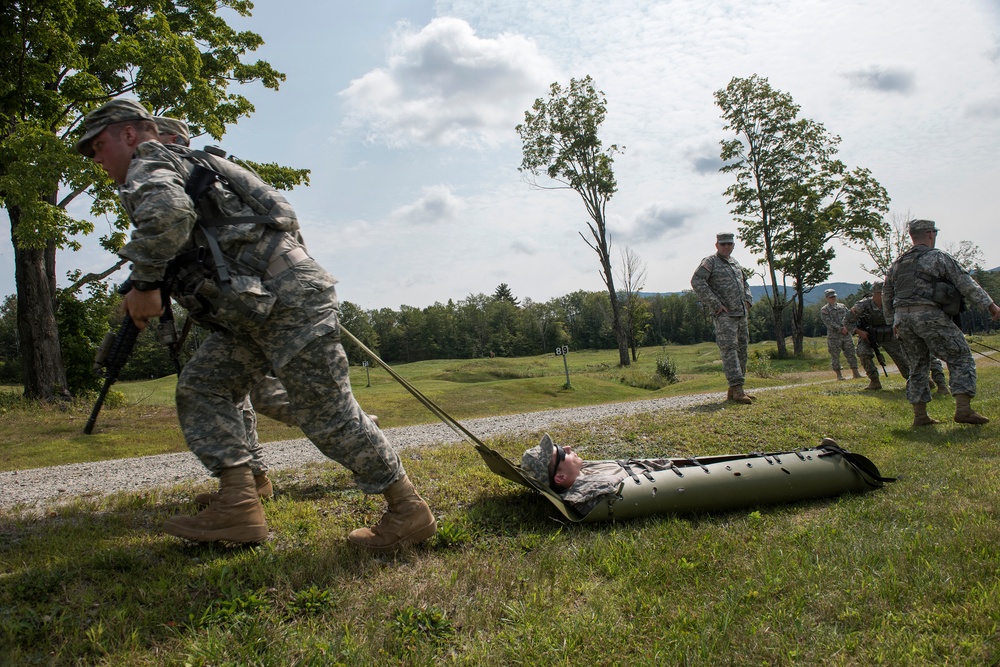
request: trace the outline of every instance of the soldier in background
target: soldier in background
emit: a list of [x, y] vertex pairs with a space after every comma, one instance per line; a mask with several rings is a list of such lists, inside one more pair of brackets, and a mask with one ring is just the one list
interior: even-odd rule
[[951, 391], [956, 400], [955, 423], [988, 424], [988, 419], [972, 410], [970, 403], [976, 392], [976, 367], [968, 343], [952, 317], [959, 312], [961, 297], [988, 310], [993, 320], [1000, 319], [1000, 309], [987, 292], [967, 274], [952, 256], [935, 248], [938, 231], [933, 221], [916, 219], [908, 222], [908, 230], [913, 246], [897, 258], [888, 272], [883, 289], [883, 307], [886, 321], [891, 323], [904, 348], [911, 366], [911, 372], [907, 382], [907, 398], [913, 406], [915, 427], [940, 423], [927, 414], [926, 405], [931, 399], [928, 381], [928, 372], [931, 355], [935, 355], [948, 364], [951, 383]]
[[852, 371], [852, 379], [859, 379], [858, 364], [851, 332], [845, 324], [845, 320], [848, 314], [848, 309], [844, 305], [837, 302], [837, 295], [835, 289], [826, 289], [824, 295], [827, 302], [820, 310], [821, 319], [827, 329], [828, 350], [831, 358], [831, 365], [836, 374], [837, 380], [845, 380], [842, 374], [840, 359], [842, 351]]
[[865, 390], [876, 391], [882, 388], [878, 368], [875, 363], [875, 351], [871, 337], [875, 338], [874, 343], [887, 353], [895, 363], [901, 375], [906, 379], [909, 374], [909, 365], [901, 345], [892, 335], [891, 326], [886, 323], [882, 307], [882, 293], [883, 283], [880, 281], [873, 284], [871, 295], [861, 299], [850, 309], [844, 321], [844, 326], [858, 336], [857, 355], [870, 381]]
[[727, 399], [748, 405], [754, 398], [743, 391], [748, 355], [749, 332], [748, 327], [748, 317], [752, 302], [752, 297], [746, 276], [741, 266], [731, 257], [734, 247], [734, 233], [718, 233], [715, 246], [717, 253], [702, 259], [691, 280], [692, 287], [702, 302], [710, 309], [726, 378], [729, 386]]

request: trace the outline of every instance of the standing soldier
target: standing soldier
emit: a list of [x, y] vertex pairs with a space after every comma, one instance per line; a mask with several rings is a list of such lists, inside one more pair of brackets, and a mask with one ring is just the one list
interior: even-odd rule
[[1000, 309], [987, 292], [963, 270], [953, 257], [935, 248], [937, 232], [934, 222], [929, 220], [911, 220], [907, 225], [913, 247], [899, 256], [889, 270], [883, 289], [883, 305], [886, 321], [892, 322], [912, 368], [907, 383], [907, 398], [913, 406], [915, 427], [940, 423], [927, 415], [926, 405], [931, 399], [928, 380], [928, 373], [931, 354], [938, 357], [949, 365], [952, 395], [956, 398], [955, 423], [984, 424], [990, 420], [971, 409], [970, 402], [976, 391], [976, 366], [967, 342], [953, 318], [960, 310], [962, 297], [990, 311], [993, 320], [1000, 319]]
[[849, 311], [844, 305], [837, 302], [837, 295], [835, 289], [827, 289], [824, 293], [827, 303], [820, 309], [821, 319], [827, 329], [828, 350], [831, 358], [831, 365], [836, 374], [837, 380], [845, 380], [842, 374], [840, 359], [840, 354], [842, 351], [852, 370], [852, 378], [857, 379], [861, 377], [858, 370], [852, 334], [844, 324]]
[[858, 335], [857, 355], [870, 381], [865, 390], [876, 391], [882, 388], [878, 368], [874, 363], [875, 346], [882, 348], [894, 361], [901, 375], [906, 379], [909, 374], [909, 366], [904, 352], [900, 344], [892, 335], [892, 327], [886, 323], [882, 307], [882, 293], [883, 283], [880, 281], [873, 284], [871, 295], [860, 300], [850, 309], [844, 321], [845, 327]]
[[712, 311], [717, 343], [719, 347], [725, 375], [729, 386], [727, 399], [748, 405], [755, 398], [746, 394], [743, 389], [748, 355], [748, 315], [753, 300], [746, 276], [741, 266], [731, 257], [734, 247], [734, 233], [718, 233], [716, 245], [717, 253], [704, 258], [699, 265], [691, 280], [692, 287], [702, 301]]
[[118, 253], [132, 262], [131, 289], [124, 297], [124, 310], [141, 330], [162, 313], [161, 283], [169, 266], [180, 266], [175, 292], [194, 317], [214, 329], [177, 378], [177, 413], [187, 445], [220, 481], [219, 497], [196, 516], [172, 516], [164, 524], [165, 533], [197, 541], [259, 542], [267, 537], [267, 525], [251, 468], [244, 421], [236, 405], [272, 369], [286, 390], [300, 427], [321, 452], [350, 469], [363, 492], [384, 495], [389, 506], [376, 526], [354, 530], [348, 537], [350, 543], [381, 552], [424, 541], [436, 533], [436, 519], [409, 480], [398, 455], [373, 421], [362, 411], [351, 391], [348, 364], [340, 339], [335, 280], [311, 258], [300, 243], [296, 215], [286, 200], [248, 171], [226, 161], [199, 156], [183, 146], [161, 144], [152, 114], [136, 100], [114, 99], [87, 115], [77, 150], [100, 165], [118, 185], [120, 200], [134, 227], [130, 241]]

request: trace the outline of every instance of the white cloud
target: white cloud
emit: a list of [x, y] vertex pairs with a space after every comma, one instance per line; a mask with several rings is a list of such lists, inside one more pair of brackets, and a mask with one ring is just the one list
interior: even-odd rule
[[375, 69], [354, 80], [340, 93], [348, 108], [347, 125], [366, 127], [370, 140], [397, 146], [413, 143], [443, 145], [492, 146], [515, 137], [513, 129], [533, 100], [545, 93], [547, 85], [554, 79], [554, 66], [538, 50], [532, 41], [520, 35], [505, 33], [491, 39], [479, 38], [466, 21], [444, 17], [435, 19], [416, 33], [408, 24], [401, 24], [394, 37], [386, 67]]
[[454, 195], [449, 187], [445, 185], [437, 185], [425, 188], [423, 196], [416, 201], [394, 209], [389, 215], [389, 220], [393, 223], [400, 224], [437, 225], [455, 220], [463, 208], [463, 201]]

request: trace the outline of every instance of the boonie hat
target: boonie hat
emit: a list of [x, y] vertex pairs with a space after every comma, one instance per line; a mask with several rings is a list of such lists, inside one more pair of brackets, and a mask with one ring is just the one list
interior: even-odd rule
[[186, 146], [190, 145], [189, 129], [187, 123], [181, 120], [163, 116], [156, 116], [154, 119], [157, 126], [158, 133], [163, 134], [171, 134], [176, 135], [175, 143]]
[[835, 290], [831, 288], [832, 289], [826, 289], [824, 293], [826, 298], [831, 297], [836, 297], [837, 295], [836, 291]]
[[716, 239], [717, 237], [717, 243], [728, 242], [734, 242], [734, 233], [718, 233]]
[[914, 219], [907, 223], [908, 232], [937, 231], [934, 221], [922, 219]]
[[116, 98], [87, 114], [83, 122], [85, 132], [82, 138], [76, 144], [77, 151], [87, 157], [92, 158], [94, 154], [90, 146], [91, 142], [95, 138], [110, 125], [121, 122], [136, 120], [142, 120], [155, 121], [152, 115], [138, 100], [123, 98]]
[[551, 466], [555, 446], [550, 436], [546, 432], [538, 445], [525, 451], [522, 456], [521, 463], [521, 471], [540, 484], [546, 487], [550, 487], [552, 475]]

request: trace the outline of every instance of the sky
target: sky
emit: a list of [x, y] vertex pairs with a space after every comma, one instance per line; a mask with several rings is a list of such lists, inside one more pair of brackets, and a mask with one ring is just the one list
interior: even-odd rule
[[[519, 300], [545, 301], [577, 290], [602, 291], [598, 257], [584, 242], [589, 217], [574, 191], [533, 188], [519, 171], [522, 144], [514, 129], [536, 98], [547, 97], [550, 84], [590, 75], [607, 99], [607, 116], [600, 137], [625, 149], [613, 163], [619, 189], [606, 208], [614, 258], [629, 247], [646, 266], [645, 292], [686, 290], [699, 259], [714, 252], [715, 233], [737, 229], [724, 194], [733, 177], [719, 173], [719, 142], [727, 137], [713, 94], [735, 77], [761, 76], [794, 99], [801, 113], [841, 138], [839, 157], [850, 169], [866, 166], [890, 194], [892, 219], [929, 218], [938, 222], [940, 248], [966, 240], [979, 246], [986, 269], [1000, 266], [997, 238], [1000, 130], [1000, 0], [598, 0], [385, 0], [364, 3], [342, 0], [257, 0], [251, 18], [229, 17], [231, 25], [259, 33], [266, 43], [254, 54], [288, 76], [277, 92], [252, 84], [241, 89], [257, 108], [218, 141], [196, 136], [191, 145], [217, 144], [241, 158], [311, 169], [311, 184], [285, 194], [296, 209], [310, 253], [339, 280], [338, 296], [365, 309], [419, 307], [491, 293], [503, 282]], [[61, 280], [72, 267], [97, 272], [115, 260], [89, 240], [81, 252], [61, 251], [56, 264]], [[872, 263], [859, 251], [838, 245], [830, 282], [873, 280], [860, 265]], [[14, 292], [12, 248], [7, 234], [0, 246], [0, 295]], [[734, 256], [742, 265], [757, 268], [757, 258], [738, 244]]]

